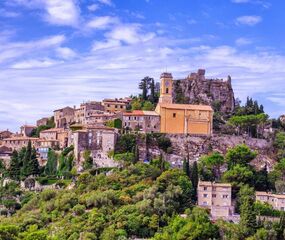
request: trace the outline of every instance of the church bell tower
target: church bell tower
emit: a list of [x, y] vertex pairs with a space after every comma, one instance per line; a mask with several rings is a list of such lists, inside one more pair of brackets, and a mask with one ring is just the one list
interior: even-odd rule
[[170, 73], [165, 72], [161, 74], [160, 79], [160, 94], [159, 103], [166, 104], [172, 104], [173, 100], [172, 100], [173, 82], [172, 74]]

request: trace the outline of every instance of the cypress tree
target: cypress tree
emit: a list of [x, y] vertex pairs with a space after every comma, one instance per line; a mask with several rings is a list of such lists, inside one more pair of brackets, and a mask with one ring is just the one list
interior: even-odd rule
[[30, 171], [29, 166], [30, 168], [30, 162], [32, 150], [31, 141], [29, 141], [26, 150], [25, 148], [25, 153], [23, 157], [23, 164], [22, 171], [21, 171], [23, 176], [28, 176], [30, 175]]
[[134, 147], [133, 154], [134, 152], [134, 158], [133, 162], [134, 164], [138, 162], [139, 162], [139, 149], [137, 145]]
[[255, 197], [255, 193], [253, 188], [249, 188], [247, 184], [240, 189], [239, 193], [240, 213], [240, 224], [244, 229], [246, 235], [250, 235], [254, 233], [257, 227], [256, 214], [254, 207]]
[[190, 178], [190, 169], [189, 160], [188, 159], [184, 159], [183, 162], [183, 170], [188, 177]]
[[49, 149], [48, 154], [48, 158], [47, 163], [45, 167], [44, 173], [47, 175], [55, 176], [57, 172], [57, 167], [58, 161], [56, 153], [51, 149]]
[[12, 154], [11, 159], [10, 165], [8, 173], [11, 179], [15, 180], [19, 180], [20, 178], [20, 165], [18, 153], [15, 149]]
[[194, 191], [193, 190], [194, 194], [194, 200], [197, 201], [197, 190], [199, 178], [198, 173], [198, 169], [197, 162], [195, 161], [192, 166], [192, 168], [190, 172], [190, 180], [191, 180]]
[[40, 173], [40, 169], [37, 157], [36, 149], [33, 147], [32, 149], [30, 161], [30, 175], [38, 175]]

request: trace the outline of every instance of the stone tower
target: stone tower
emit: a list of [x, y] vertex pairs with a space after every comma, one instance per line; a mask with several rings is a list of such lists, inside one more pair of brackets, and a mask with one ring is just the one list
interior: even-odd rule
[[173, 85], [173, 81], [172, 74], [170, 73], [165, 72], [161, 74], [160, 79], [161, 82], [160, 87], [160, 94], [159, 103], [170, 104], [172, 104], [173, 100], [172, 102]]

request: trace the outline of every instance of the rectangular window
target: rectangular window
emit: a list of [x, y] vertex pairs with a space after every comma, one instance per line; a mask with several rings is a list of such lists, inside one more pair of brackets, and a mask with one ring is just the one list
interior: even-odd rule
[[173, 113], [173, 118], [176, 118], [176, 113]]
[[203, 194], [204, 199], [205, 198], [208, 197], [208, 194]]
[[223, 195], [223, 198], [228, 198], [228, 195]]
[[204, 191], [208, 190], [207, 189], [207, 187], [204, 187]]
[[216, 194], [213, 194], [212, 197], [215, 198], [216, 198]]

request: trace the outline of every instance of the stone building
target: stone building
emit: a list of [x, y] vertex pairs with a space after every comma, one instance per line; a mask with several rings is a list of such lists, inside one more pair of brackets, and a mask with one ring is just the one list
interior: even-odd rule
[[48, 157], [49, 148], [50, 149], [58, 149], [60, 145], [60, 143], [58, 140], [52, 139], [40, 139], [37, 141], [36, 148], [38, 155], [38, 160], [40, 165], [42, 166], [46, 164]]
[[13, 137], [11, 138], [7, 138], [3, 140], [3, 146], [5, 146], [12, 149], [13, 150], [17, 150], [17, 151], [21, 149], [22, 147], [26, 147], [27, 146], [29, 141], [31, 141], [32, 146], [37, 147], [37, 144], [39, 140], [39, 138], [27, 137]]
[[256, 194], [256, 200], [261, 202], [263, 203], [267, 203], [271, 205], [274, 209], [282, 211], [285, 211], [285, 195], [283, 194], [276, 194], [265, 192], [261, 192], [257, 191]]
[[213, 126], [213, 111], [210, 105], [201, 105], [179, 104], [173, 104], [173, 79], [171, 73], [161, 73], [160, 95], [160, 99], [155, 111], [160, 115], [160, 131], [163, 133], [184, 134], [207, 135], [211, 135]]
[[217, 183], [211, 182], [199, 181], [198, 186], [197, 192], [198, 196], [198, 206], [206, 208], [211, 210], [211, 214], [212, 218], [223, 218], [227, 219], [231, 216], [234, 215], [234, 208], [232, 205], [232, 189], [231, 184], [223, 183]]
[[160, 131], [160, 118], [159, 114], [154, 111], [135, 110], [135, 111], [123, 113], [123, 127], [131, 130], [135, 130], [140, 131], [145, 133], [158, 132]]
[[106, 127], [94, 126], [88, 126], [83, 129], [74, 131], [70, 133], [69, 145], [74, 145], [74, 154], [78, 164], [82, 164], [84, 160], [83, 157], [83, 152], [86, 150], [90, 150], [93, 158], [94, 163], [100, 166], [108, 166], [111, 160], [108, 156], [109, 152], [114, 150], [117, 137], [117, 133], [115, 129]]
[[22, 127], [21, 125], [20, 132], [21, 130], [21, 135], [25, 137], [30, 137], [32, 132], [36, 127], [37, 126], [29, 125], [23, 125]]
[[79, 124], [87, 124], [86, 122], [87, 118], [91, 116], [95, 112], [100, 111], [104, 111], [104, 107], [101, 102], [91, 101], [90, 102], [82, 103], [79, 108], [75, 110], [75, 122]]
[[126, 99], [104, 99], [102, 103], [104, 107], [106, 112], [116, 113], [121, 112], [125, 112], [127, 110], [127, 106], [130, 104], [131, 100], [128, 98], [124, 98]]
[[36, 125], [39, 126], [47, 125], [47, 124], [49, 120], [49, 118], [45, 117], [43, 118], [42, 118], [38, 120], [37, 119]]
[[68, 131], [63, 128], [52, 128], [40, 132], [40, 137], [41, 139], [50, 140], [55, 140], [59, 142], [58, 147], [62, 149], [66, 147], [67, 147], [68, 143]]
[[66, 128], [70, 125], [75, 122], [75, 108], [67, 107], [60, 109], [54, 111], [54, 115], [55, 127], [58, 128]]
[[205, 69], [199, 69], [196, 73], [192, 73], [188, 75], [185, 79], [174, 80], [173, 85], [174, 90], [173, 95], [174, 102], [178, 103], [191, 104], [202, 104], [206, 105], [219, 104], [221, 108], [220, 109], [221, 112], [227, 114], [233, 112], [235, 107], [235, 101], [234, 92], [232, 86], [231, 78], [232, 77], [228, 76], [227, 80], [219, 79], [207, 79], [205, 76]]
[[12, 137], [13, 133], [11, 132], [7, 129], [8, 130], [0, 131], [0, 141], [6, 138], [8, 138]]
[[86, 125], [95, 125], [102, 126], [108, 121], [113, 120], [117, 118], [119, 118], [118, 114], [112, 113], [110, 112], [94, 111], [88, 116], [87, 116], [85, 121], [86, 123]]

